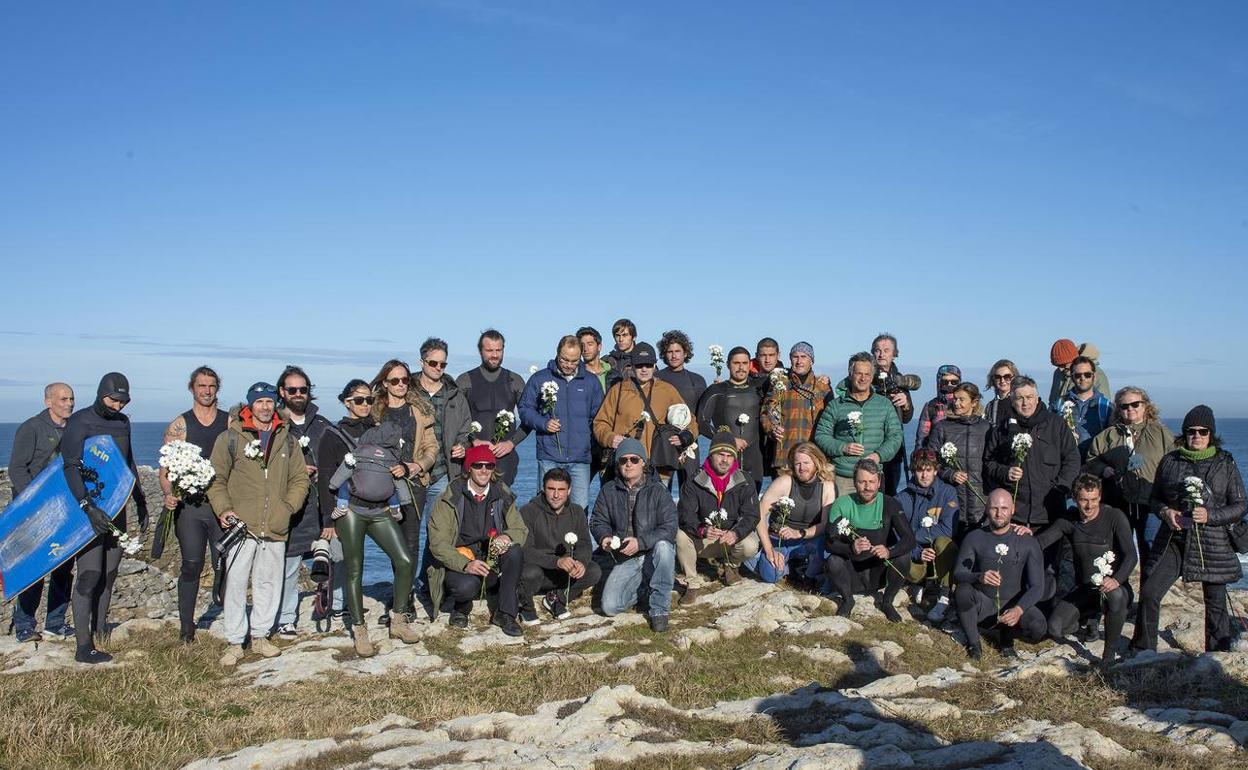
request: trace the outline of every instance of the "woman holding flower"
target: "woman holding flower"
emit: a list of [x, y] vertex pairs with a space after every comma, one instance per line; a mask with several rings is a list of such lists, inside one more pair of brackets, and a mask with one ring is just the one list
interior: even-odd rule
[[1233, 637], [1227, 606], [1227, 585], [1242, 578], [1242, 569], [1230, 539], [1230, 527], [1241, 520], [1248, 506], [1243, 480], [1233, 457], [1221, 447], [1213, 413], [1209, 406], [1199, 405], [1186, 414], [1175, 450], [1162, 457], [1152, 488], [1152, 504], [1163, 523], [1155, 538], [1147, 562], [1147, 577], [1142, 584], [1133, 649], [1156, 649], [1161, 600], [1178, 578], [1201, 583], [1205, 608], [1206, 651], [1229, 650]]
[[[951, 413], [933, 427], [928, 444], [943, 459], [938, 471], [939, 478], [956, 489], [959, 513], [955, 528], [955, 537], [960, 537], [963, 533], [980, 525], [983, 519], [985, 507], [983, 456], [991, 423], [982, 416], [981, 398], [979, 390], [973, 383], [963, 382], [956, 387], [952, 394], [953, 404]], [[946, 450], [946, 445], [952, 445], [952, 450]]]
[[766, 583], [775, 583], [790, 573], [791, 559], [805, 560], [804, 578], [813, 582], [823, 570], [823, 547], [822, 538], [826, 525], [826, 513], [836, 498], [833, 468], [821, 451], [812, 442], [798, 442], [789, 449], [786, 465], [764, 494], [760, 503], [760, 520], [756, 528], [762, 551], [746, 564]]
[[901, 622], [902, 618], [892, 604], [903, 584], [910, 565], [910, 554], [915, 545], [915, 536], [897, 500], [881, 493], [882, 469], [875, 460], [863, 459], [856, 464], [853, 477], [855, 493], [837, 498], [829, 511], [824, 544], [825, 570], [841, 598], [837, 614], [847, 618], [855, 603], [854, 594], [874, 594], [884, 584], [883, 598], [877, 600], [877, 606], [891, 622]]

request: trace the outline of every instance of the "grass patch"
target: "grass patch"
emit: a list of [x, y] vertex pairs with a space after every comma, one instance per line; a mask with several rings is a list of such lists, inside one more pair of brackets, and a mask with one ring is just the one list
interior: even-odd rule
[[608, 759], [598, 759], [594, 761], [593, 770], [634, 770], [639, 767], [644, 767], [648, 770], [731, 770], [757, 756], [758, 752], [752, 750], [744, 749], [732, 751], [674, 756], [652, 756], [645, 758], [644, 762], [632, 761], [619, 761]]

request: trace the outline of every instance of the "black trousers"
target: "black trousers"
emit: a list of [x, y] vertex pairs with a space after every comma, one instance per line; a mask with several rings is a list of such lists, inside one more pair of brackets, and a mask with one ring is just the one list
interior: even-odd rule
[[[1172, 532], [1165, 546], [1157, 558], [1151, 560], [1151, 568], [1142, 585], [1138, 606], [1135, 633], [1131, 645], [1133, 649], [1156, 650], [1159, 630], [1160, 604], [1165, 595], [1181, 575], [1183, 558], [1182, 545], [1185, 539]], [[1227, 588], [1225, 584], [1201, 583], [1205, 610], [1205, 639], [1206, 651], [1229, 651], [1233, 636], [1227, 602]]]
[[[959, 583], [954, 590], [954, 602], [961, 626], [970, 645], [979, 644], [981, 627], [987, 628], [996, 627], [1000, 630], [1003, 643], [1010, 644], [1016, 637], [1030, 643], [1036, 643], [1043, 639], [1049, 627], [1044, 614], [1034, 606], [1024, 611], [1022, 618], [1015, 626], [1006, 626], [998, 622], [997, 597], [985, 593], [969, 583]], [[999, 610], [1003, 612], [1011, 606], [1004, 602]]]
[[532, 598], [538, 594], [543, 594], [549, 591], [556, 591], [562, 594], [567, 591], [563, 598], [569, 602], [579, 597], [584, 591], [597, 585], [602, 576], [602, 571], [598, 564], [591, 560], [585, 564], [586, 572], [580, 579], [572, 581], [569, 588], [569, 575], [561, 569], [547, 569], [533, 563], [525, 563], [523, 567], [520, 594], [520, 606], [531, 609], [533, 605]]
[[896, 455], [883, 463], [884, 489], [886, 494], [890, 496], [896, 496], [901, 484], [903, 467], [905, 460], [905, 446], [903, 441], [902, 447]]
[[182, 505], [176, 514], [175, 531], [181, 554], [181, 563], [177, 586], [179, 615], [181, 630], [184, 635], [193, 633], [196, 626], [195, 607], [199, 593], [200, 581], [205, 563], [205, 549], [209, 553], [215, 574], [217, 567], [218, 545], [223, 532], [212, 509], [205, 503], [201, 505]]
[[852, 560], [836, 555], [830, 555], [825, 559], [824, 568], [834, 587], [843, 597], [848, 598], [855, 594], [872, 594], [883, 585], [884, 589], [883, 598], [886, 603], [890, 603], [905, 583], [911, 560], [908, 553], [891, 560], [893, 567], [889, 567], [884, 561], [876, 557], [860, 560]]
[[1105, 649], [1107, 653], [1115, 648], [1120, 638], [1131, 598], [1131, 587], [1125, 583], [1110, 593], [1102, 594], [1095, 586], [1081, 585], [1058, 600], [1048, 618], [1048, 634], [1055, 639], [1062, 639], [1070, 635], [1083, 623], [1093, 619], [1104, 610], [1105, 618]]
[[[498, 611], [514, 616], [518, 613], [518, 597], [523, 568], [523, 548], [514, 545], [499, 558], [496, 566], [485, 579], [485, 588], [487, 593], [496, 590], [498, 594]], [[482, 589], [482, 577], [446, 569], [444, 582], [447, 597], [457, 604], [469, 603], [481, 597]]]
[[75, 565], [76, 576], [71, 603], [77, 643], [79, 647], [91, 646], [93, 634], [107, 629], [106, 622], [113, 586], [122, 556], [122, 552], [116, 536], [109, 534], [96, 536], [76, 558]]
[[1151, 512], [1148, 506], [1135, 503], [1125, 504], [1122, 509], [1126, 514], [1134, 532], [1137, 546], [1138, 561], [1140, 569], [1141, 587], [1147, 576], [1144, 566], [1150, 551], [1148, 542], [1145, 533], [1145, 529]]

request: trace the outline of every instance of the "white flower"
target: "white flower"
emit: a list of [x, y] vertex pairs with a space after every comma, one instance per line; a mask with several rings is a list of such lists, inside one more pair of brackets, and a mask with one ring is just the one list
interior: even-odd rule
[[621, 546], [621, 539], [617, 536], [612, 535], [607, 541], [607, 545], [610, 550], [618, 550]]
[[788, 387], [788, 372], [781, 367], [777, 367], [769, 373], [769, 382], [770, 386], [774, 391], [781, 392], [786, 391]]
[[745, 413], [741, 413], [736, 420], [739, 425], [745, 425], [749, 423], [750, 419], [749, 415]]
[[1001, 557], [1008, 555], [1009, 549], [1008, 545], [1001, 543], [996, 545], [994, 550], [997, 555]]
[[577, 535], [573, 532], [570, 532], [565, 535], [564, 540], [565, 543], [570, 546], [574, 546], [578, 541]]
[[515, 419], [514, 413], [508, 410], [500, 410], [496, 416], [496, 422], [504, 423], [509, 425], [513, 423]]
[[708, 346], [708, 350], [709, 354], [713, 357], [722, 357], [724, 352], [722, 346], [716, 344], [712, 344]]
[[540, 368], [536, 365], [531, 365], [529, 368], [530, 375], [533, 375], [540, 371]]
[[1016, 452], [1017, 452], [1021, 449], [1025, 451], [1031, 448], [1033, 440], [1030, 434], [1024, 433], [1020, 433], [1015, 435], [1011, 443], [1011, 449]]
[[470, 425], [470, 431], [473, 433], [478, 433], [482, 430], [482, 426], [478, 421], [473, 421]]
[[862, 421], [862, 412], [857, 410], [846, 413], [846, 421], [852, 429], [856, 431], [861, 427]]
[[1090, 579], [1092, 585], [1099, 587], [1102, 585], [1105, 577], [1105, 574], [1101, 572], [1097, 572], [1092, 575]]
[[682, 403], [670, 405], [667, 412], [666, 419], [667, 424], [682, 430], [689, 426], [692, 421], [692, 414], [688, 406]]
[[1068, 400], [1063, 402], [1061, 410], [1063, 418], [1068, 419], [1074, 418], [1075, 404], [1071, 401]]
[[707, 518], [709, 523], [717, 527], [721, 527], [727, 522], [728, 516], [727, 511], [721, 508], [710, 513]]
[[926, 529], [934, 526], [935, 522], [933, 518], [929, 516], [924, 516], [921, 521], [921, 526]]
[[244, 456], [250, 459], [255, 459], [261, 457], [261, 447], [259, 439], [254, 439], [248, 443], [244, 449]]
[[941, 447], [939, 451], [940, 456], [944, 461], [948, 462], [956, 458], [958, 453], [957, 446], [951, 442], [946, 442]]
[[306, 449], [310, 444], [310, 437], [306, 435], [303, 435], [299, 437], [298, 443], [301, 449]]
[[344, 455], [343, 461], [346, 466], [350, 468], [354, 468], [357, 462], [356, 459], [352, 453], [349, 452]]
[[838, 519], [836, 525], [838, 534], [848, 537], [852, 531], [852, 526], [848, 520], [842, 517], [843, 518]]
[[1113, 564], [1116, 558], [1116, 557], [1113, 551], [1106, 551], [1101, 558], [1105, 561], [1106, 564]]

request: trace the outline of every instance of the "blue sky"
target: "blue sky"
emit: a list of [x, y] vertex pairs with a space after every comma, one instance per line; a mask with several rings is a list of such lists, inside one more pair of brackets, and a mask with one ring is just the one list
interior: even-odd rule
[[751, 345], [763, 334], [815, 343], [818, 369], [835, 373], [882, 328], [901, 338], [902, 364], [931, 381], [938, 363], [958, 363], [979, 382], [991, 361], [1007, 355], [1048, 381], [1047, 349], [1058, 336], [1097, 342], [1114, 385], [1144, 385], [1172, 416], [1203, 400], [1227, 416], [1247, 415], [1248, 369], [1240, 352], [1248, 244], [1248, 7], [1241, 3], [1169, 4], [830, 3], [451, 2], [131, 4], [6, 3], [0, 13], [0, 249], [9, 283], [1, 326], [0, 420], [19, 420], [39, 409], [42, 383], [63, 378], [90, 392], [101, 373], [116, 367], [132, 377], [137, 419], [165, 419], [185, 407], [185, 374], [202, 361], [219, 368], [230, 400], [289, 361], [305, 364], [328, 398], [349, 376], [369, 376], [391, 354], [414, 361], [420, 340], [433, 333], [451, 342], [453, 370], [472, 364], [477, 332], [491, 324], [507, 332], [513, 369], [550, 358], [557, 337], [588, 322], [608, 334], [613, 318], [631, 316], [647, 341], [676, 326], [693, 336], [704, 368], [706, 343]]

